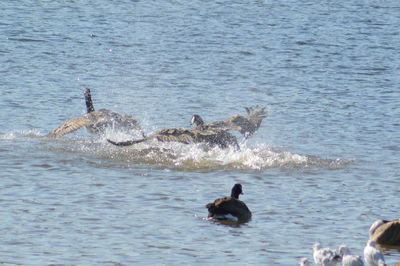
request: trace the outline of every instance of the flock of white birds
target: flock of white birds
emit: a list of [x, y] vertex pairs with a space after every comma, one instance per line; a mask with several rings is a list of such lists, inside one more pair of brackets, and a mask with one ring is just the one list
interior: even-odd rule
[[[377, 248], [377, 244], [387, 244], [385, 238], [390, 244], [394, 241], [400, 244], [400, 236], [396, 232], [400, 230], [400, 220], [386, 221], [382, 220], [378, 220], [371, 225], [369, 232], [369, 238], [364, 249], [363, 259], [360, 255], [353, 255], [348, 247], [344, 245], [340, 245], [338, 249], [333, 249], [326, 247], [322, 247], [321, 243], [315, 243], [313, 246], [313, 259], [315, 264], [319, 266], [334, 266], [340, 263], [344, 266], [386, 266], [386, 264], [383, 253]], [[306, 258], [301, 258], [300, 262], [300, 266], [309, 266], [311, 262]]]

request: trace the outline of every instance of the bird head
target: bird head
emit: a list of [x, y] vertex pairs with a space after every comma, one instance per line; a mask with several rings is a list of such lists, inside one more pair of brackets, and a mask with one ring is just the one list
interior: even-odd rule
[[234, 198], [239, 199], [239, 195], [242, 194], [243, 194], [242, 187], [242, 185], [238, 183], [234, 185], [231, 191], [231, 197]]
[[204, 125], [204, 121], [203, 120], [199, 115], [195, 114], [194, 116], [193, 114], [191, 121], [191, 125], [194, 125], [199, 126]]

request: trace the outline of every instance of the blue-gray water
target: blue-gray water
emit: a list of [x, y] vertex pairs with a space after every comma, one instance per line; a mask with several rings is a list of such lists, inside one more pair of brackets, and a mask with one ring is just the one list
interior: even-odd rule
[[[399, 219], [400, 165], [400, 3], [394, 0], [301, 1], [35, 1], [0, 1], [0, 211], [2, 218], [0, 236], [0, 265], [296, 265], [300, 257], [311, 257], [311, 245], [318, 241], [331, 248], [346, 243], [355, 254], [361, 254], [367, 240], [369, 225], [377, 218]], [[191, 115], [198, 112], [208, 121], [219, 120], [236, 113], [244, 113], [243, 107], [259, 105], [268, 107], [268, 115], [256, 134], [239, 152], [218, 150], [205, 151], [195, 146], [164, 144], [159, 150], [143, 146], [121, 149], [107, 143], [104, 136], [95, 136], [81, 130], [60, 140], [53, 140], [43, 137], [65, 120], [85, 113], [83, 91], [85, 86], [91, 87], [95, 106], [133, 115], [138, 118], [147, 133], [166, 127], [188, 127]], [[228, 193], [235, 182], [243, 183], [244, 194], [242, 198], [253, 212], [253, 221], [239, 227], [218, 225], [206, 220], [205, 204]], [[400, 253], [389, 249], [385, 254], [389, 266], [400, 260]], [[108, 137], [123, 138], [120, 133], [110, 131]]]

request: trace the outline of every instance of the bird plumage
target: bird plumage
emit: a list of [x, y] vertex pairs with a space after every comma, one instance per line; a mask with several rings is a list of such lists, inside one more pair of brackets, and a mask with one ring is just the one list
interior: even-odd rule
[[339, 254], [336, 251], [329, 248], [322, 248], [321, 244], [316, 242], [313, 246], [313, 257], [315, 264], [319, 265], [320, 266], [334, 266], [339, 262], [341, 258]]
[[368, 240], [367, 244], [364, 249], [364, 258], [366, 262], [369, 266], [386, 266], [386, 265], [383, 253], [379, 250], [376, 247], [376, 242], [372, 240]]
[[212, 202], [207, 204], [206, 207], [208, 210], [208, 217], [213, 218], [217, 220], [226, 220], [230, 217], [234, 218], [237, 222], [242, 223], [246, 222], [250, 220], [252, 215], [251, 212], [245, 203], [239, 200], [239, 195], [242, 194], [242, 186], [239, 184], [235, 184], [232, 189], [230, 197], [219, 198]]
[[85, 126], [87, 130], [92, 133], [102, 133], [106, 128], [113, 127], [118, 129], [131, 130], [138, 130], [144, 137], [141, 127], [136, 119], [129, 115], [123, 115], [106, 109], [102, 109], [95, 111], [92, 100], [91, 96], [90, 89], [87, 88], [84, 94], [87, 109], [87, 113], [85, 115], [67, 120], [60, 125], [60, 126], [53, 130], [48, 134], [48, 137], [58, 138], [75, 131]]
[[339, 254], [342, 258], [342, 265], [345, 266], [364, 266], [364, 263], [361, 257], [362, 256], [352, 255], [348, 247], [344, 245], [341, 245], [338, 250], [339, 250]]
[[118, 146], [127, 146], [139, 143], [153, 139], [157, 140], [161, 142], [178, 142], [186, 144], [195, 143], [205, 143], [211, 146], [217, 146], [221, 148], [227, 148], [232, 145], [234, 148], [239, 149], [239, 146], [236, 137], [231, 134], [225, 130], [214, 128], [208, 128], [200, 126], [191, 129], [177, 128], [163, 129], [155, 132], [142, 139], [136, 140], [131, 140], [120, 142], [116, 142], [111, 140], [107, 140], [111, 143]]
[[254, 106], [256, 107], [245, 107], [246, 112], [246, 116], [240, 115], [239, 114], [231, 116], [226, 119], [222, 121], [218, 121], [207, 124], [210, 127], [223, 129], [228, 130], [234, 130], [238, 131], [245, 136], [249, 136], [253, 134], [257, 131], [261, 124], [263, 120], [267, 115], [265, 107]]
[[378, 220], [373, 223], [370, 228], [369, 232], [369, 236], [370, 240], [374, 240], [377, 243], [383, 245], [400, 245], [400, 220], [398, 219], [390, 221], [386, 220]]

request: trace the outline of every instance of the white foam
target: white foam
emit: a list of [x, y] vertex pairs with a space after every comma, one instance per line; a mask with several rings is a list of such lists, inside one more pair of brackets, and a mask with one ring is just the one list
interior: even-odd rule
[[[53, 144], [49, 147], [52, 151], [69, 152], [81, 152], [107, 159], [117, 160], [131, 164], [143, 164], [156, 165], [164, 168], [188, 170], [230, 170], [234, 169], [245, 170], [261, 170], [271, 168], [295, 168], [316, 167], [337, 168], [346, 163], [346, 160], [331, 160], [321, 159], [314, 156], [302, 155], [284, 151], [276, 150], [264, 143], [249, 146], [246, 144], [240, 144], [240, 152], [232, 148], [223, 149], [216, 147], [211, 148], [205, 144], [185, 144], [174, 142], [160, 142], [152, 140], [125, 147], [117, 147], [107, 142], [107, 138], [117, 141], [124, 141], [132, 138], [132, 134], [122, 131], [116, 131], [112, 129], [107, 129], [103, 135], [74, 134], [58, 139], [48, 139], [49, 143]], [[41, 138], [45, 140], [45, 135], [41, 134], [38, 130], [27, 130], [29, 131], [11, 132], [6, 134], [0, 135], [0, 139], [5, 139], [10, 140], [22, 138]], [[139, 131], [137, 136], [133, 136], [134, 139], [142, 139]]]

